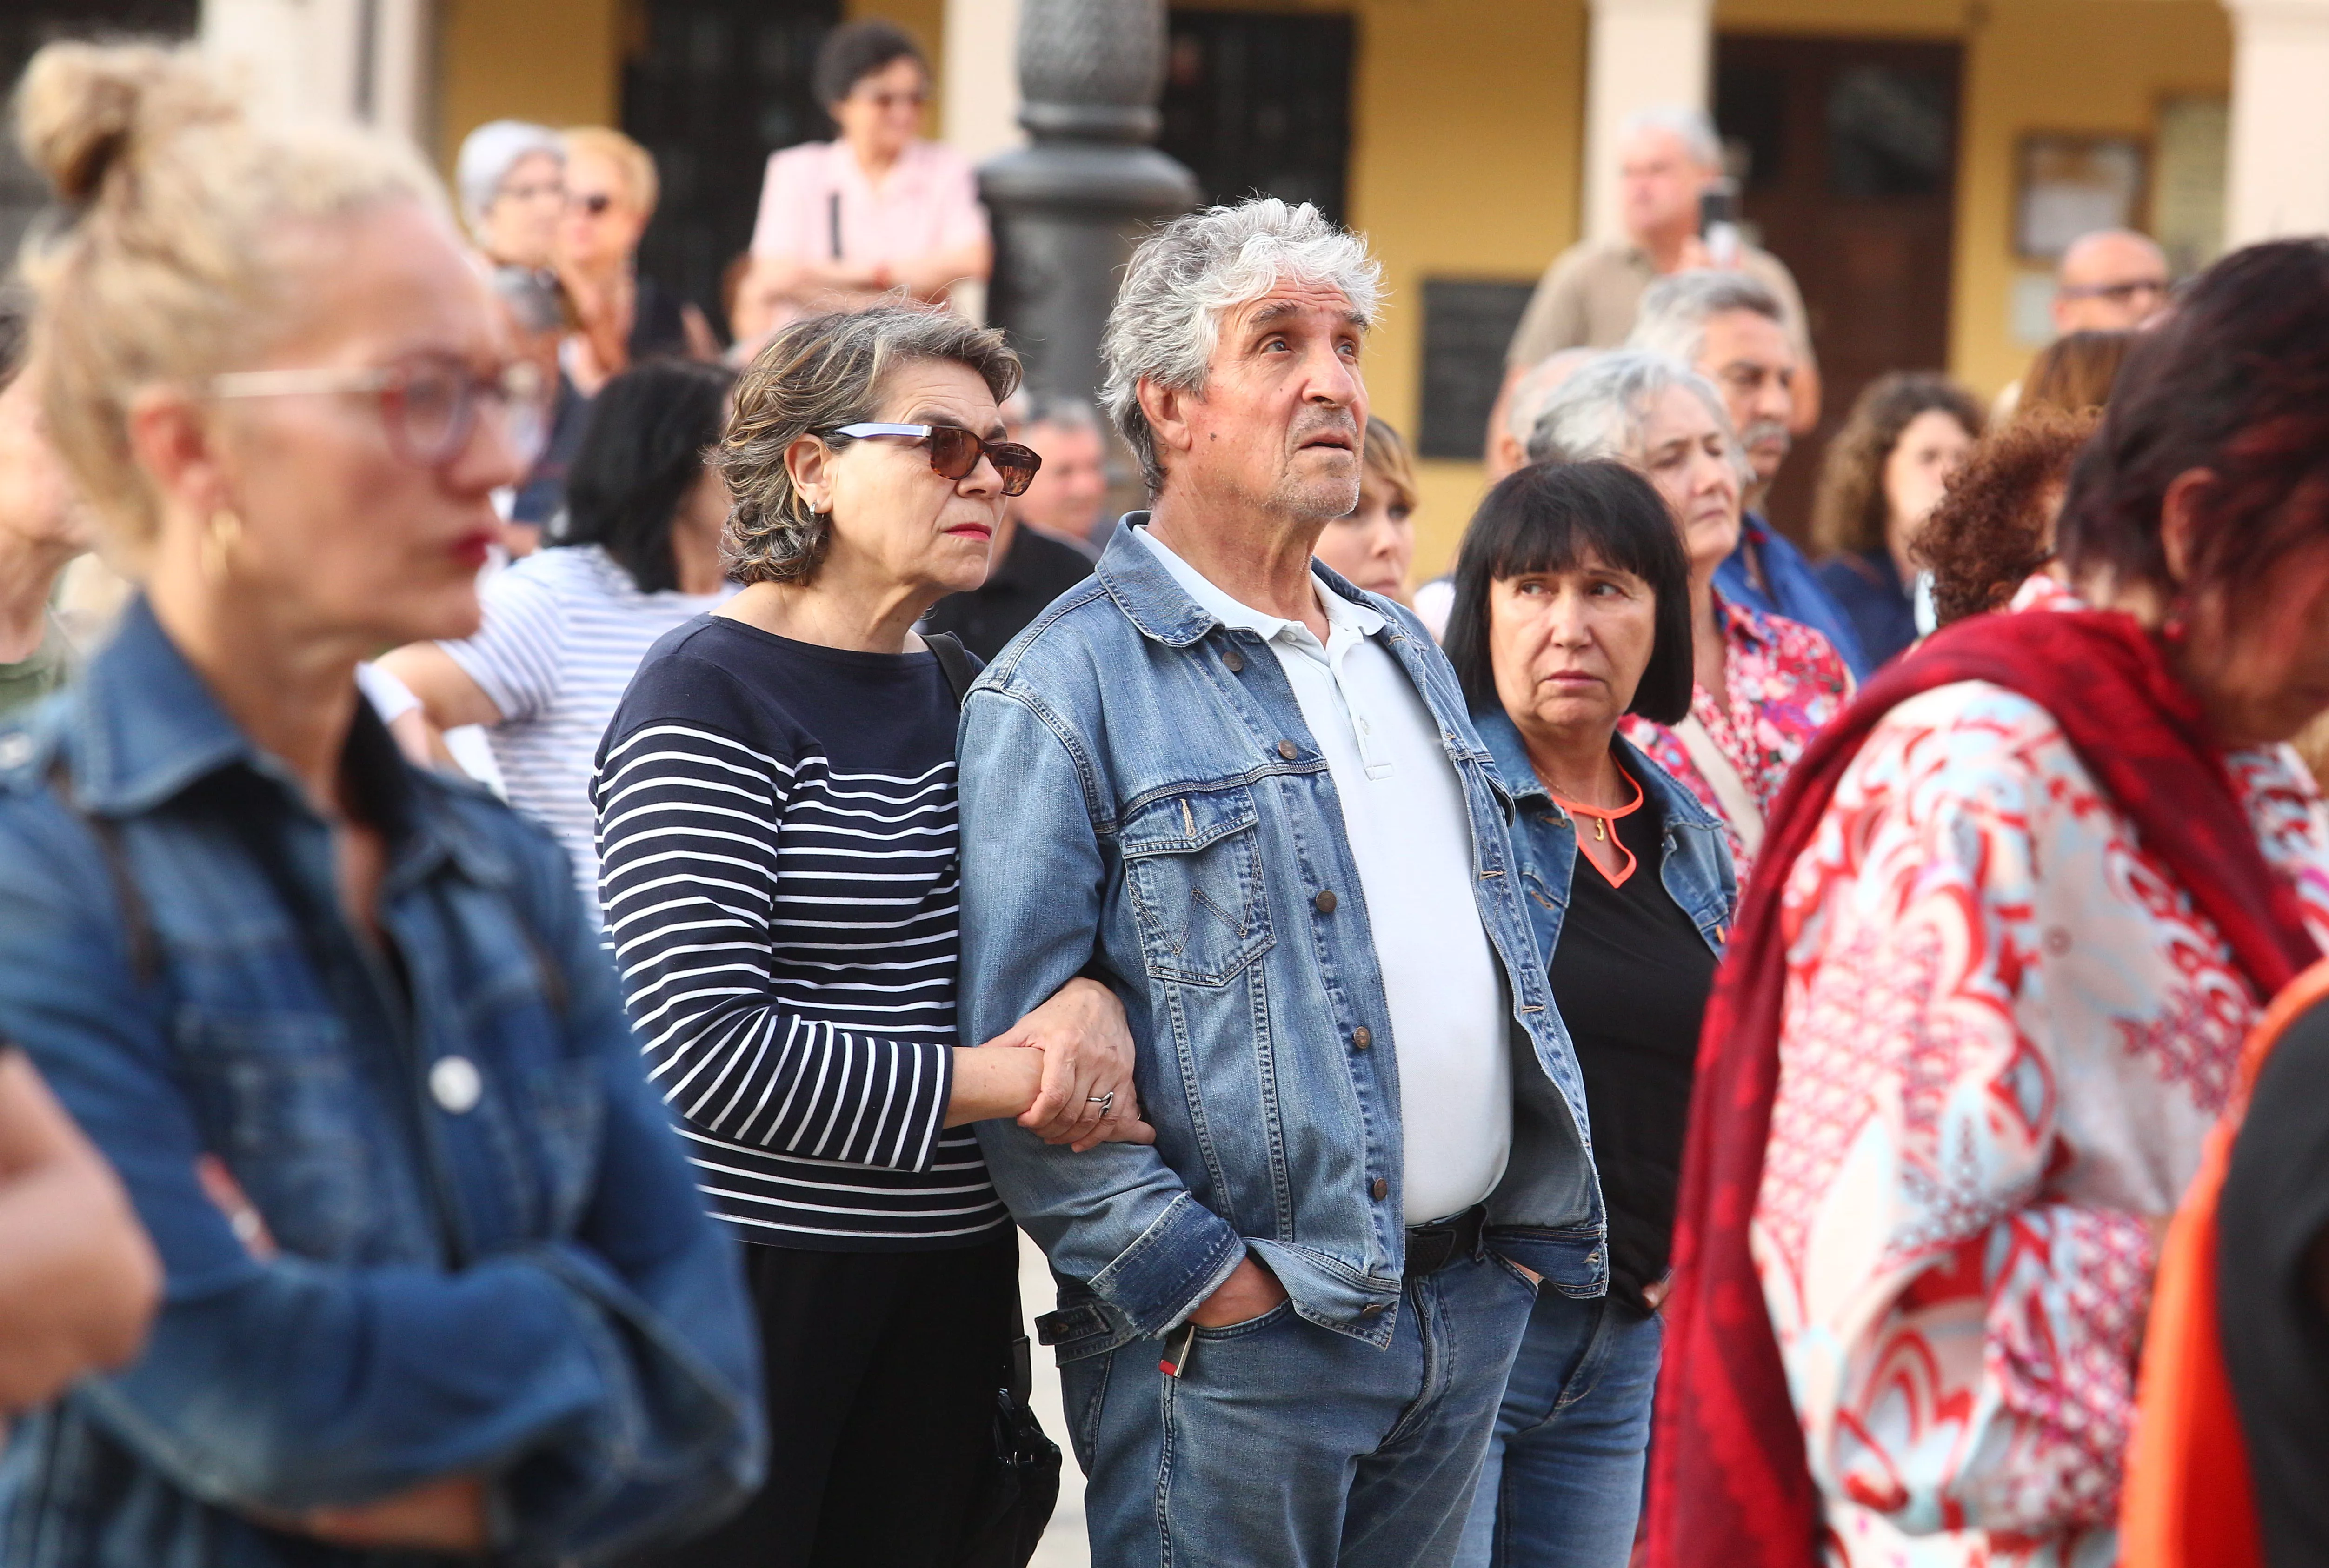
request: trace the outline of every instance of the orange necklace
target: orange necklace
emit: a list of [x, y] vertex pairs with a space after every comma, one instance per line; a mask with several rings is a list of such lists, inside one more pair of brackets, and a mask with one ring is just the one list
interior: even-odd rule
[[[1637, 868], [1637, 858], [1618, 836], [1615, 824], [1641, 808], [1645, 797], [1640, 784], [1620, 767], [1620, 775], [1633, 789], [1633, 799], [1621, 808], [1605, 808], [1574, 801], [1549, 790], [1551, 799], [1578, 820], [1578, 846], [1612, 888], [1621, 888]], [[1583, 830], [1583, 823], [1590, 821], [1594, 832], [1589, 841]]]

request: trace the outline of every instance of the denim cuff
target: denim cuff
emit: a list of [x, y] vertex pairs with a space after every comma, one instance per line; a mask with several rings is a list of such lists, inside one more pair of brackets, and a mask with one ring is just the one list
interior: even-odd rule
[[1124, 1314], [1140, 1336], [1159, 1336], [1180, 1323], [1216, 1289], [1246, 1255], [1245, 1242], [1226, 1222], [1184, 1193], [1174, 1198], [1150, 1225], [1089, 1282], [1091, 1289]]

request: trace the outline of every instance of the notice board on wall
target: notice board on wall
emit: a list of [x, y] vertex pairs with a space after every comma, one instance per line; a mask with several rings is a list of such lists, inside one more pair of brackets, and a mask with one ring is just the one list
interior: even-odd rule
[[1502, 383], [1506, 349], [1535, 286], [1533, 280], [1427, 279], [1423, 284], [1424, 329], [1421, 427], [1415, 444], [1421, 458], [1476, 460], [1482, 457], [1487, 421]]

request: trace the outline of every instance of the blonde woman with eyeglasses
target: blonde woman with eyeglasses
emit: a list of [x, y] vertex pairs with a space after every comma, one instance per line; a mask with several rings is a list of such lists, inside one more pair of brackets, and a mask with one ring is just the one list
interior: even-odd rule
[[162, 1260], [166, 1291], [146, 1349], [123, 1370], [83, 1382], [15, 1433], [0, 1482], [0, 1557], [79, 1568], [343, 1568], [425, 1553], [514, 1562], [593, 1561], [684, 1537], [735, 1505], [759, 1478], [762, 1448], [753, 1350], [731, 1246], [702, 1213], [558, 845], [484, 793], [410, 768], [357, 693], [357, 661], [384, 647], [476, 630], [477, 571], [497, 533], [490, 494], [522, 473], [535, 437], [533, 376], [514, 361], [433, 175], [386, 137], [256, 120], [186, 52], [60, 43], [36, 55], [17, 97], [22, 144], [68, 215], [27, 253], [47, 423], [111, 554], [143, 589], [74, 690], [0, 753], [0, 1020], [118, 1172]]

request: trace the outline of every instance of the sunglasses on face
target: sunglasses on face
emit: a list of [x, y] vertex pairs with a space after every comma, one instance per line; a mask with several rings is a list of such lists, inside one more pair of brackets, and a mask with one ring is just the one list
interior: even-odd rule
[[962, 427], [870, 422], [853, 424], [818, 433], [826, 438], [863, 439], [876, 437], [908, 439], [927, 442], [931, 469], [950, 481], [958, 482], [969, 477], [983, 458], [992, 463], [1001, 479], [1004, 496], [1023, 496], [1042, 466], [1042, 458], [1031, 449], [1016, 443], [989, 441]]
[[571, 194], [568, 199], [568, 204], [594, 217], [604, 215], [614, 205], [615, 198], [611, 194], [603, 191], [583, 194]]

